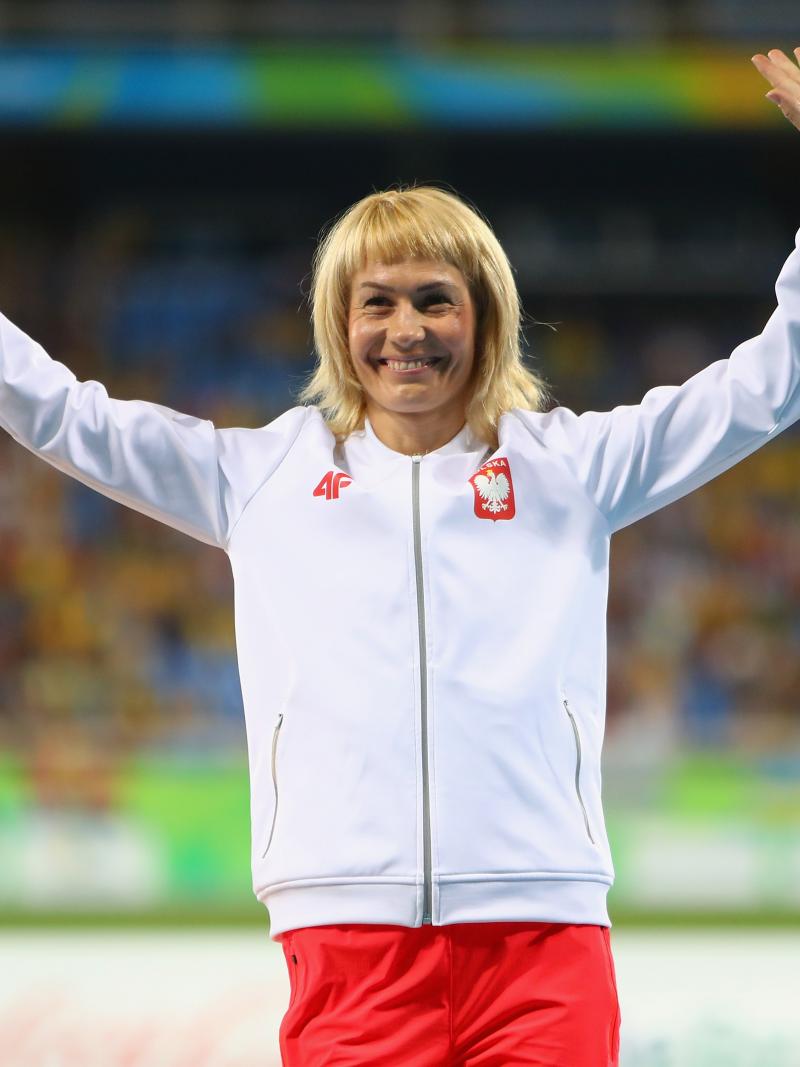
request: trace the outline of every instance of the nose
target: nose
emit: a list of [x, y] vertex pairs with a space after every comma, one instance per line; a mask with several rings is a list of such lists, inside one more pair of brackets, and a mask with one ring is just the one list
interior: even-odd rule
[[388, 329], [388, 340], [399, 348], [404, 349], [412, 347], [425, 339], [425, 329], [421, 314], [413, 305], [401, 303], [396, 308]]

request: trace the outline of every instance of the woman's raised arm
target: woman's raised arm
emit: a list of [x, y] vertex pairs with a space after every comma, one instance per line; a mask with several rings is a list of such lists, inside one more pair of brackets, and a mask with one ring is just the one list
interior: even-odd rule
[[57, 468], [107, 496], [209, 544], [226, 549], [233, 527], [249, 500], [277, 466], [299, 432], [307, 411], [295, 407], [262, 429], [217, 429], [212, 423], [151, 402], [111, 399], [103, 385], [95, 381], [79, 381], [65, 365], [51, 358], [40, 346], [0, 313], [0, 426], [19, 442]]
[[[578, 415], [561, 406], [543, 415], [520, 414], [531, 430], [549, 448], [561, 454], [615, 531], [691, 492], [749, 455], [800, 418], [800, 230], [793, 250], [779, 274], [776, 287], [778, 305], [760, 335], [741, 343], [728, 358], [712, 363], [679, 386], [659, 386], [648, 391], [638, 405], [622, 405], [604, 413], [591, 411]], [[777, 92], [786, 117], [800, 128], [800, 69], [786, 57], [778, 64], [775, 49], [766, 61]]]
[[579, 415], [561, 406], [543, 415], [520, 414], [535, 436], [548, 448], [560, 453], [615, 531], [665, 506], [701, 486], [771, 440], [800, 417], [800, 231], [794, 248], [777, 280], [778, 305], [761, 334], [740, 344], [729, 357], [712, 363], [679, 386], [661, 386], [650, 389], [638, 405], [621, 405], [607, 412], [588, 411]]

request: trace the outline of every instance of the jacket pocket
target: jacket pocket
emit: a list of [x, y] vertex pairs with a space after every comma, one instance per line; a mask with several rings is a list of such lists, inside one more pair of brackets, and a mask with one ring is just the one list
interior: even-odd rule
[[572, 728], [575, 745], [575, 790], [582, 813], [587, 836], [593, 845], [595, 842], [591, 830], [587, 812], [581, 792], [580, 781], [582, 758], [582, 749], [579, 729], [577, 721], [569, 706], [568, 700], [564, 696], [562, 702]]
[[268, 840], [266, 846], [262, 855], [262, 859], [265, 858], [270, 847], [274, 832], [277, 814], [278, 804], [278, 784], [277, 777], [276, 758], [279, 733], [283, 722], [283, 712], [279, 716], [273, 732], [271, 763], [271, 770], [274, 793], [274, 804], [273, 815]]

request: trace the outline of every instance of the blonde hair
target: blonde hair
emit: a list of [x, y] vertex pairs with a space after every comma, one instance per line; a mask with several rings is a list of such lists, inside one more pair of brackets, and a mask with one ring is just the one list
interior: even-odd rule
[[487, 222], [458, 196], [433, 186], [413, 186], [391, 189], [366, 196], [344, 212], [321, 239], [314, 257], [311, 296], [317, 365], [298, 396], [301, 403], [317, 403], [332, 431], [341, 437], [363, 427], [366, 410], [365, 397], [350, 360], [348, 337], [349, 288], [353, 275], [369, 261], [391, 264], [407, 259], [439, 260], [458, 268], [466, 280], [476, 307], [476, 355], [471, 396], [465, 413], [470, 429], [481, 439], [496, 448], [499, 416], [514, 407], [540, 411], [548, 397], [546, 382], [523, 364], [521, 345], [521, 305], [508, 258]]

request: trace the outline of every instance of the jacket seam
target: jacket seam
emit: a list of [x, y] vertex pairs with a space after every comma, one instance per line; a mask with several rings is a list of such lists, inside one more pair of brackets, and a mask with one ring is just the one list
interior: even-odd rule
[[232, 539], [236, 530], [244, 515], [252, 503], [283, 463], [305, 427], [311, 415], [313, 407], [308, 406], [304, 417], [296, 433], [289, 443], [284, 453], [277, 463], [256, 488], [245, 503], [233, 525], [227, 538], [221, 545], [225, 551], [229, 552]]
[[257, 895], [262, 895], [268, 891], [279, 890], [291, 888], [313, 888], [323, 886], [352, 885], [378, 885], [418, 887], [418, 876], [413, 873], [408, 875], [396, 876], [312, 876], [307, 878], [291, 879], [266, 884], [257, 888]]
[[[701, 477], [701, 481], [675, 498], [674, 502], [701, 487], [716, 476], [726, 471], [740, 457], [744, 457], [757, 449], [760, 445], [781, 428], [781, 420], [789, 402], [787, 399], [782, 406], [777, 419], [766, 433], [757, 433], [742, 447], [720, 458], [716, 464], [698, 469], [695, 474]], [[573, 481], [580, 486], [582, 492], [602, 519], [609, 536], [658, 510], [660, 506], [657, 502], [671, 492], [671, 487], [652, 497], [648, 497], [639, 508], [633, 509], [624, 515], [622, 524], [618, 526], [613, 510], [607, 514], [599, 505], [587, 488], [569, 467], [565, 464]], [[538, 441], [537, 436], [514, 409], [512, 413], [531, 436]]]
[[[772, 435], [780, 428], [780, 419], [765, 433], [761, 432], [756, 434], [742, 447], [719, 458], [716, 464], [696, 469], [695, 476], [701, 478], [700, 482], [682, 492], [669, 503], [674, 503], [705, 485], [719, 475], [726, 472], [740, 459], [756, 451]], [[653, 496], [647, 498], [640, 507], [625, 513], [623, 525], [617, 526], [616, 522], [608, 518], [609, 527], [611, 534], [634, 523], [660, 509], [661, 505], [656, 502], [668, 495], [674, 487], [670, 487]], [[785, 408], [788, 401], [782, 406]]]
[[568, 871], [564, 872], [552, 871], [541, 871], [515, 872], [476, 872], [452, 874], [439, 874], [438, 880], [443, 883], [454, 884], [464, 882], [503, 881], [578, 881], [595, 882], [611, 885], [613, 880], [608, 876], [598, 872]]
[[[465, 875], [438, 875], [438, 882], [452, 884], [502, 881], [546, 881], [567, 882], [571, 881], [611, 885], [613, 881], [611, 877], [593, 872], [506, 872], [476, 873]], [[382, 885], [418, 887], [417, 875], [411, 874], [406, 876], [387, 877], [383, 876], [321, 876], [302, 879], [292, 879], [268, 884], [258, 887], [256, 895], [263, 895], [269, 891], [276, 891], [293, 888], [312, 888], [322, 886], [351, 885]]]
[[0, 425], [13, 439], [61, 473], [65, 474], [89, 488], [110, 499], [174, 529], [211, 547], [225, 549], [225, 543], [220, 539], [208, 535], [205, 528], [182, 520], [179, 516], [170, 515], [168, 523], [164, 518], [165, 509], [150, 505], [134, 495], [111, 488], [101, 480], [86, 474], [68, 460], [48, 455], [45, 450], [32, 448], [18, 437], [0, 420]]
[[[563, 466], [567, 471], [570, 477], [579, 488], [582, 494], [600, 518], [608, 536], [614, 531], [609, 517], [598, 504], [588, 489], [566, 462]], [[537, 444], [543, 444], [520, 415], [516, 409], [512, 409], [510, 412], [524, 428]]]

